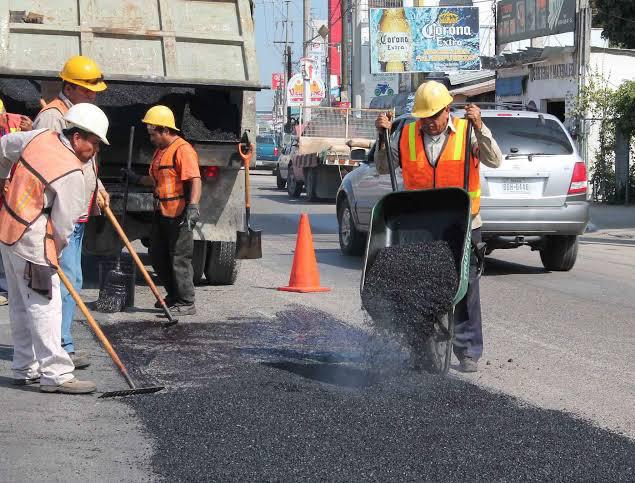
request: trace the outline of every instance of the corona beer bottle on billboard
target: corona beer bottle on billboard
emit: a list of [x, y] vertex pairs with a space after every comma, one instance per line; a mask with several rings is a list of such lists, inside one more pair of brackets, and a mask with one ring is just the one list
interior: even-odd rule
[[404, 8], [392, 8], [385, 9], [378, 25], [377, 50], [380, 64], [382, 72], [404, 72], [408, 63], [410, 62], [412, 44], [410, 27], [406, 18]]

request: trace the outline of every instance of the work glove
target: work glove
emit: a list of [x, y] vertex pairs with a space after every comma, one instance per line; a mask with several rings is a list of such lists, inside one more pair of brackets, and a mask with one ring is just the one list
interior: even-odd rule
[[127, 169], [122, 167], [120, 171], [121, 175], [121, 181], [124, 182], [128, 179], [129, 183], [134, 184], [139, 184], [142, 177], [142, 176], [137, 174], [132, 170]]
[[193, 231], [193, 230], [200, 218], [199, 204], [188, 204], [185, 211], [185, 221], [186, 227], [188, 231]]

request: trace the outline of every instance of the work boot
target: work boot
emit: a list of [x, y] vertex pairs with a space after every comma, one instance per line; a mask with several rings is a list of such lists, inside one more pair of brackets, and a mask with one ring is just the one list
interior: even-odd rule
[[465, 373], [474, 373], [478, 371], [478, 361], [470, 357], [465, 356], [461, 358], [459, 362], [459, 371]]
[[[174, 302], [170, 297], [166, 296], [163, 300], [168, 308], [172, 305], [174, 304]], [[161, 304], [158, 300], [156, 303], [155, 301], [154, 307], [161, 310], [162, 306]]]
[[86, 394], [94, 392], [96, 389], [96, 384], [91, 381], [82, 381], [75, 378], [67, 382], [57, 386], [53, 385], [40, 385], [40, 392], [53, 393], [57, 392], [65, 394]]
[[23, 386], [35, 384], [40, 382], [40, 378], [38, 375], [37, 377], [25, 379], [20, 379], [14, 378], [11, 382], [12, 385], [19, 386]]
[[196, 313], [196, 308], [194, 304], [187, 304], [177, 303], [170, 306], [170, 312], [174, 315], [182, 315], [180, 316], [195, 315]]
[[76, 369], [84, 369], [91, 365], [90, 364], [87, 351], [77, 351], [68, 353]]

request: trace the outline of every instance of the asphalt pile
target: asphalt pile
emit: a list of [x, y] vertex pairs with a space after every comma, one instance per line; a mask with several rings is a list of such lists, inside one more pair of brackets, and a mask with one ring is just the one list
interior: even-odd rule
[[429, 335], [437, 318], [450, 310], [459, 282], [453, 253], [446, 241], [431, 241], [392, 246], [381, 249], [366, 275], [362, 299], [363, 306], [370, 316], [374, 329], [384, 333], [393, 333], [404, 338], [408, 341], [417, 340], [419, 335]]
[[404, 481], [464, 481], [468, 480], [495, 481], [619, 481], [633, 479], [635, 443], [561, 412], [536, 409], [501, 394], [494, 394], [462, 381], [408, 371], [383, 372], [364, 359], [365, 347], [373, 344], [374, 337], [314, 309], [295, 307], [270, 318], [248, 317], [202, 324], [180, 324], [165, 331], [154, 321], [111, 325], [104, 328], [139, 385], [165, 384], [167, 389], [159, 393], [119, 399], [133, 407], [156, 448], [151, 462], [157, 475], [168, 481]]

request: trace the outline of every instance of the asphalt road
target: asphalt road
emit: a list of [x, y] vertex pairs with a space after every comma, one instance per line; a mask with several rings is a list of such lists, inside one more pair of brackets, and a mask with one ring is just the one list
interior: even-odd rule
[[[603, 480], [632, 479], [635, 462], [635, 382], [634, 365], [635, 221], [626, 216], [613, 223], [608, 214], [600, 212], [593, 225], [599, 230], [584, 237], [577, 266], [569, 273], [545, 273], [536, 254], [523, 250], [492, 253], [481, 285], [486, 346], [479, 374], [463, 376], [452, 371], [447, 381], [414, 372], [408, 369], [407, 355], [394, 344], [368, 335], [359, 299], [360, 260], [339, 254], [333, 204], [308, 204], [276, 190], [273, 176], [255, 175], [252, 226], [263, 229], [263, 260], [243, 262], [236, 286], [197, 288], [198, 315], [167, 331], [160, 329], [149, 290], [140, 286], [134, 311], [111, 315], [96, 314], [140, 384], [163, 384], [168, 388], [159, 394], [112, 400], [40, 394], [35, 387], [19, 390], [9, 385], [11, 352], [7, 308], [0, 308], [0, 481], [68, 480], [134, 481], [145, 479], [192, 480], [298, 479], [373, 480], [546, 479]], [[288, 283], [299, 214], [304, 211], [310, 215], [322, 283], [333, 290], [328, 293], [299, 295], [274, 290]], [[96, 378], [102, 391], [125, 387], [124, 383], [81, 321], [75, 331], [80, 347], [92, 351], [94, 364], [80, 375]], [[84, 290], [84, 300], [95, 300], [96, 290]]]

